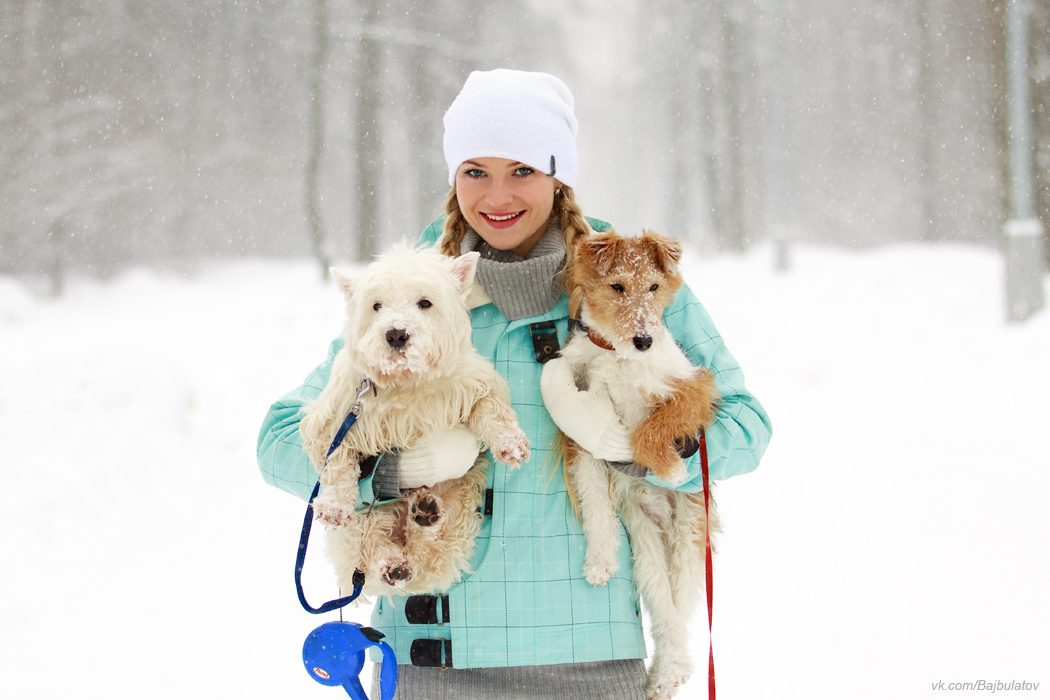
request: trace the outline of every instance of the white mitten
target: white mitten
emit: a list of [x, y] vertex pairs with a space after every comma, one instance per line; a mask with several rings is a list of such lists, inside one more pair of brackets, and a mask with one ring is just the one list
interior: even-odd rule
[[475, 463], [482, 448], [478, 440], [462, 423], [452, 428], [431, 435], [409, 449], [401, 451], [398, 457], [398, 484], [401, 490], [433, 485], [439, 482], [463, 476]]
[[596, 458], [617, 462], [632, 462], [633, 458], [629, 435], [616, 413], [610, 398], [579, 390], [576, 385], [570, 365], [564, 358], [553, 358], [545, 364], [541, 379], [541, 389], [543, 400], [552, 419], [564, 433]]

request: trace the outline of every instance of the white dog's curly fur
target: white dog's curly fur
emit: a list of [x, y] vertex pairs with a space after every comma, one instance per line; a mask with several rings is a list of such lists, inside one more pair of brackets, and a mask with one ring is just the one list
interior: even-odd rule
[[[635, 463], [674, 484], [683, 482], [686, 468], [674, 445], [678, 439], [696, 434], [713, 421], [719, 397], [709, 370], [692, 365], [662, 322], [663, 312], [683, 282], [677, 266], [682, 252], [679, 241], [650, 231], [628, 238], [607, 230], [579, 241], [570, 286], [587, 332], [574, 334], [560, 355], [571, 368], [577, 387], [608, 396], [630, 436]], [[691, 494], [659, 487], [609, 467], [563, 435], [566, 481], [578, 500], [580, 518], [587, 541], [583, 576], [593, 585], [605, 585], [618, 568], [617, 555], [620, 539], [619, 511], [630, 537], [635, 581], [650, 615], [655, 648], [646, 691], [649, 700], [668, 700], [691, 675], [687, 626], [699, 600], [700, 583], [704, 581], [705, 533], [720, 530], [714, 510], [706, 519], [703, 493]]]
[[[424, 438], [463, 423], [501, 462], [515, 469], [530, 458], [528, 439], [517, 423], [506, 382], [473, 347], [466, 301], [479, 257], [475, 252], [451, 259], [433, 250], [419, 251], [399, 247], [354, 277], [332, 270], [346, 298], [345, 346], [336, 356], [328, 384], [316, 400], [307, 405], [300, 427], [304, 447], [319, 471], [323, 493], [313, 502], [317, 517], [329, 527], [328, 552], [342, 589], [350, 590], [355, 568], [366, 574], [364, 593], [406, 595], [446, 590], [461, 577], [468, 565], [482, 516], [477, 512], [484, 493], [487, 461], [482, 456], [464, 476], [421, 487], [392, 502], [358, 510], [360, 463], [366, 457], [415, 446]], [[363, 378], [372, 386], [360, 399], [362, 413], [325, 464], [328, 447], [356, 399]]]

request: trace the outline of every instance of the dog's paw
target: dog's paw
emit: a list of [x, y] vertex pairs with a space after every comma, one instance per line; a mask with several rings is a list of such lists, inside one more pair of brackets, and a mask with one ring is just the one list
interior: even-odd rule
[[429, 527], [438, 523], [445, 513], [442, 504], [441, 499], [426, 487], [413, 490], [407, 498], [412, 521], [419, 527]]
[[687, 470], [684, 461], [679, 460], [668, 475], [667, 479], [671, 482], [673, 486], [678, 486], [684, 483], [688, 477]]
[[648, 700], [668, 700], [676, 695], [680, 689], [690, 678], [692, 671], [691, 665], [687, 660], [665, 661], [657, 658], [649, 672], [646, 693]]
[[[688, 475], [685, 463], [681, 458], [676, 455], [658, 468], [653, 468], [646, 464], [645, 465], [653, 475], [659, 478], [670, 482], [672, 486], [679, 486], [687, 480]], [[639, 464], [644, 464], [640, 461]]]
[[587, 582], [596, 587], [600, 587], [605, 586], [615, 573], [618, 567], [609, 568], [599, 567], [590, 567], [584, 566], [584, 576]]
[[403, 589], [406, 583], [412, 579], [414, 572], [408, 561], [403, 559], [383, 561], [379, 565], [380, 579], [386, 584], [398, 589]]
[[598, 587], [606, 585], [607, 583], [618, 570], [619, 566], [614, 554], [611, 556], [600, 556], [592, 554], [592, 550], [588, 550], [585, 560], [583, 572], [584, 576], [588, 583]]
[[316, 519], [332, 529], [336, 529], [347, 526], [354, 521], [355, 517], [354, 505], [321, 496], [314, 500], [313, 505]]
[[501, 434], [498, 440], [492, 445], [491, 450], [496, 460], [514, 469], [519, 468], [523, 462], [528, 462], [530, 455], [530, 443], [525, 433], [515, 426], [514, 431]]

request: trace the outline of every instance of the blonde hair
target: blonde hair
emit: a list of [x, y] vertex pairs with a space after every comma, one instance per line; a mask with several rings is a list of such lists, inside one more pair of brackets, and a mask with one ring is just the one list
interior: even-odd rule
[[[551, 223], [556, 220], [564, 236], [566, 251], [565, 264], [559, 272], [563, 287], [570, 277], [575, 260], [575, 245], [583, 237], [591, 233], [591, 229], [575, 199], [573, 188], [563, 185], [556, 192], [550, 218]], [[446, 197], [444, 229], [436, 244], [442, 253], [449, 256], [457, 256], [461, 254], [461, 246], [469, 226], [460, 208], [455, 185], [453, 185]], [[578, 311], [581, 293], [577, 290], [568, 290], [570, 295], [570, 316], [574, 317]]]

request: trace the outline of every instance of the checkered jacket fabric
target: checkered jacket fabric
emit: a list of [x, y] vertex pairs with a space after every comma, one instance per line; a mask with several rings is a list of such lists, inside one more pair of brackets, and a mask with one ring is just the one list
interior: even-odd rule
[[[482, 355], [491, 360], [510, 385], [513, 406], [531, 442], [531, 460], [516, 471], [494, 462], [487, 483], [494, 492], [492, 516], [486, 517], [476, 544], [472, 572], [449, 591], [450, 623], [442, 625], [410, 624], [405, 617], [405, 598], [379, 598], [373, 610], [372, 625], [383, 632], [401, 663], [408, 662], [410, 646], [415, 639], [451, 639], [455, 668], [555, 664], [616, 659], [642, 658], [646, 656], [638, 597], [633, 581], [630, 548], [621, 528], [620, 569], [605, 587], [593, 587], [582, 577], [585, 538], [568, 499], [562, 473], [550, 456], [557, 430], [544, 407], [540, 391], [541, 366], [535, 359], [529, 325], [540, 321], [554, 321], [562, 344], [567, 336], [568, 302], [564, 294], [551, 311], [511, 322], [491, 303], [472, 310], [473, 343]], [[664, 318], [674, 337], [694, 363], [711, 368], [723, 399], [717, 422], [707, 432], [711, 479], [722, 479], [755, 469], [772, 433], [769, 420], [760, 403], [745, 389], [743, 373], [725, 346], [706, 311], [687, 287], [682, 288]], [[301, 408], [320, 393], [329, 378], [332, 361], [344, 342], [339, 337], [330, 347], [328, 357], [301, 385], [271, 406], [259, 435], [258, 460], [265, 481], [307, 499], [318, 476], [302, 449], [298, 429]], [[679, 489], [695, 492], [702, 489], [699, 456], [686, 460], [690, 478]], [[432, 243], [441, 231], [441, 218], [425, 230], [420, 243]], [[592, 219], [592, 225], [599, 230], [608, 226]]]

